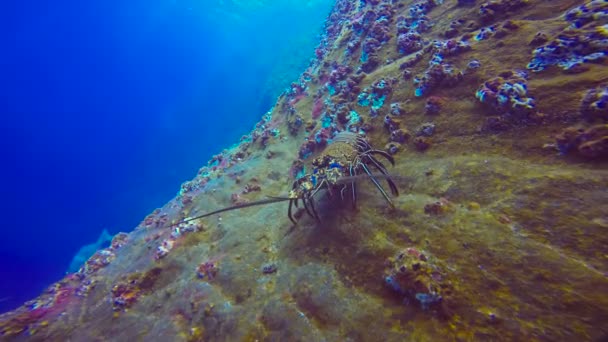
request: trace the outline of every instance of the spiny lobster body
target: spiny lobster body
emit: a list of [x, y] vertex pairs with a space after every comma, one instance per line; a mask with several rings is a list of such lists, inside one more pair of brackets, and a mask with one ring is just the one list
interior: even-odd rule
[[[341, 199], [344, 199], [344, 193], [349, 187], [352, 192], [353, 207], [356, 207], [356, 176], [366, 174], [391, 206], [393, 205], [385, 190], [370, 169], [378, 170], [386, 180], [393, 196], [398, 196], [398, 189], [382, 162], [375, 157], [382, 156], [394, 165], [394, 158], [385, 151], [375, 149], [360, 135], [350, 132], [341, 132], [336, 135], [333, 142], [327, 146], [323, 154], [313, 160], [312, 164], [313, 168], [312, 173], [304, 175], [294, 181], [289, 196], [290, 201], [288, 211], [288, 216], [295, 225], [296, 221], [292, 214], [292, 206], [298, 207], [298, 201], [301, 200], [306, 211], [312, 218], [319, 219], [315, 206], [313, 197], [322, 189], [327, 190], [330, 196], [339, 191]], [[345, 182], [346, 178], [350, 180]]]
[[[253, 202], [238, 204], [186, 219], [169, 226], [174, 226], [223, 212], [249, 207], [263, 205], [285, 201], [289, 201], [288, 214], [289, 219], [295, 224], [297, 223], [292, 213], [292, 207], [297, 207], [300, 199], [306, 211], [310, 216], [319, 221], [319, 216], [315, 208], [314, 197], [320, 190], [327, 190], [328, 195], [333, 196], [339, 192], [341, 200], [345, 198], [345, 191], [350, 190], [352, 197], [352, 203], [355, 208], [357, 190], [355, 181], [362, 177], [368, 177], [384, 197], [391, 207], [394, 205], [377, 178], [385, 178], [391, 192], [395, 196], [399, 195], [398, 189], [383, 163], [375, 157], [380, 155], [394, 165], [394, 158], [385, 151], [375, 149], [360, 135], [350, 132], [339, 132], [321, 155], [312, 160], [312, 172], [296, 179], [293, 183], [292, 188], [287, 197], [273, 197]], [[373, 174], [372, 169], [381, 172]]]

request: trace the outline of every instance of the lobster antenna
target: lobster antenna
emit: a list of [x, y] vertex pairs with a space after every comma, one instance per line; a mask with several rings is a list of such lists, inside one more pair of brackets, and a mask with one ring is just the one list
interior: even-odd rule
[[188, 218], [172, 224], [166, 227], [171, 227], [176, 226], [180, 224], [185, 223], [199, 219], [217, 214], [223, 212], [249, 207], [262, 205], [280, 202], [287, 201], [291, 199], [287, 197], [270, 197], [267, 199], [261, 200], [247, 203], [239, 204], [223, 208], [197, 216]]
[[[167, 226], [168, 228], [199, 219], [214, 215], [220, 213], [233, 210], [250, 207], [281, 202], [292, 200], [293, 199], [288, 197], [272, 196], [267, 196], [268, 198], [262, 200], [225, 207], [217, 210], [196, 216], [185, 219]], [[341, 177], [336, 184], [346, 184], [354, 181], [360, 179], [370, 177], [366, 174], [362, 174], [358, 175]], [[375, 177], [385, 178], [389, 178], [392, 176], [383, 174], [371, 173], [371, 175]]]

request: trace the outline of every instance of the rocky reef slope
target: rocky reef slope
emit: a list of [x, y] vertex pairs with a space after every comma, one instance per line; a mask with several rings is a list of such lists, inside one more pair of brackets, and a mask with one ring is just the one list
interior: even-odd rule
[[[295, 340], [318, 341], [447, 341], [500, 340], [535, 341], [600, 340], [608, 335], [608, 122], [608, 1], [486, 0], [338, 1], [326, 24], [326, 33], [310, 66], [242, 142], [214, 157], [192, 181], [184, 183], [178, 197], [148, 216], [133, 232], [116, 235], [110, 247], [95, 254], [80, 271], [49, 287], [41, 296], [0, 317], [2, 340], [27, 341], [212, 341]], [[371, 145], [392, 154], [397, 164], [387, 168], [400, 191], [392, 208], [368, 177], [358, 176], [357, 208], [322, 191], [315, 198], [319, 222], [297, 209], [298, 225], [290, 223], [285, 202], [245, 208], [177, 225], [181, 220], [223, 207], [288, 194], [294, 180], [314, 170], [313, 159], [322, 156], [340, 130], [364, 134]]]

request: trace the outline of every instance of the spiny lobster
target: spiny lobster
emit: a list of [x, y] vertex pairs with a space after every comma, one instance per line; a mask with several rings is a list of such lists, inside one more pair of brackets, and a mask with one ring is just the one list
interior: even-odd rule
[[[355, 181], [362, 176], [367, 176], [381, 193], [392, 208], [394, 206], [387, 193], [378, 180], [378, 178], [385, 178], [392, 194], [398, 196], [399, 192], [397, 187], [383, 163], [378, 160], [375, 156], [382, 156], [394, 166], [394, 158], [385, 151], [375, 149], [360, 135], [350, 132], [340, 132], [334, 137], [333, 142], [328, 145], [323, 154], [313, 160], [312, 165], [312, 172], [296, 179], [293, 183], [292, 188], [287, 197], [270, 197], [266, 199], [232, 206], [183, 220], [171, 226], [202, 218], [223, 212], [237, 209], [285, 201], [289, 201], [288, 214], [289, 219], [296, 225], [297, 222], [292, 213], [292, 207], [297, 207], [300, 200], [309, 216], [318, 221], [320, 220], [314, 202], [314, 196], [322, 189], [326, 190], [332, 197], [338, 190], [343, 201], [345, 192], [350, 186], [353, 207], [356, 207], [357, 186]], [[380, 174], [373, 174], [372, 169], [378, 170]]]

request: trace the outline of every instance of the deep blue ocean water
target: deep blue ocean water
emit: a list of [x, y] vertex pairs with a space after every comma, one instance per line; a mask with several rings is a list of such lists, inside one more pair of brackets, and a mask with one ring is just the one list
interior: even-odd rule
[[111, 234], [131, 230], [152, 210], [163, 205], [177, 193], [181, 183], [192, 178], [212, 155], [237, 142], [273, 104], [279, 93], [303, 71], [312, 57], [325, 18], [332, 4], [332, 0], [184, 1], [175, 0], [123, 1], [94, 1], [16, 2], [4, 5], [0, 20], [1, 49], [0, 54], [0, 118], [2, 153], [0, 172], [2, 233], [0, 243], [0, 312], [11, 309], [36, 296], [46, 287], [63, 276], [72, 258], [82, 245], [94, 242], [105, 227]]

